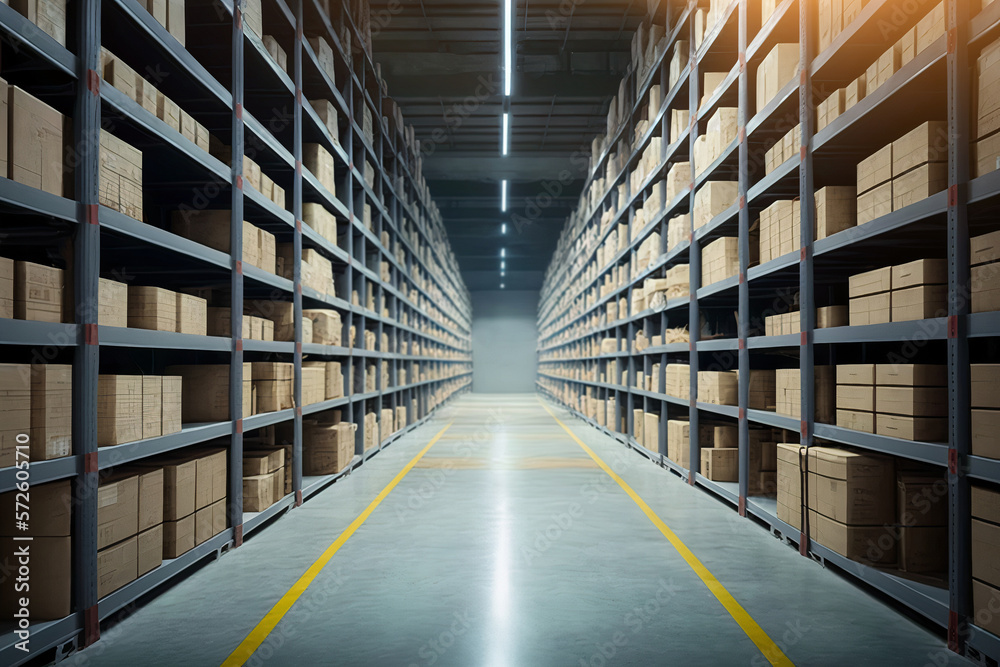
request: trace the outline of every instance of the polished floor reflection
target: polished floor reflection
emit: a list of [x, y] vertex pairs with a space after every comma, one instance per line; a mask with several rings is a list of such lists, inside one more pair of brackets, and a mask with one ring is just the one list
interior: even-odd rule
[[552, 412], [648, 505], [752, 621], [739, 624], [699, 575], [636, 503], [557, 422], [536, 397], [469, 395], [460, 398], [429, 423], [392, 445], [356, 472], [247, 541], [244, 546], [192, 574], [106, 632], [102, 641], [79, 655], [90, 665], [221, 665], [312, 564], [443, 427], [452, 425], [375, 509], [265, 637], [247, 664], [455, 666], [768, 665], [762, 646], [777, 647], [770, 663], [803, 665], [968, 665], [946, 649], [943, 640], [847, 581], [804, 558], [725, 505], [555, 408]]

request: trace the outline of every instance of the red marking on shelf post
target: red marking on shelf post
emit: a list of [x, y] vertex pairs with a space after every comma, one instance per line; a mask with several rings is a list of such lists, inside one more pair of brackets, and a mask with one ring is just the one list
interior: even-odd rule
[[807, 256], [806, 247], [802, 247], [801, 249], [800, 247], [800, 262], [802, 262], [806, 261]]
[[807, 332], [800, 332], [800, 346], [806, 346], [808, 343], [808, 336]]
[[84, 616], [83, 641], [84, 647], [90, 646], [96, 643], [100, 638], [100, 625], [97, 605], [93, 605], [83, 611]]
[[243, 432], [243, 420], [242, 418], [235, 420], [235, 430], [237, 434], [242, 434]]
[[86, 345], [91, 346], [99, 346], [98, 329], [98, 325], [91, 323], [89, 324], [84, 324], [84, 340]]
[[739, 278], [739, 284], [743, 285], [746, 281], [746, 277], [745, 273], [741, 272], [740, 271]]
[[99, 206], [96, 204], [90, 204], [86, 206], [86, 219], [89, 224], [95, 225], [99, 225]]
[[738, 511], [740, 517], [746, 517], [746, 497], [741, 495], [739, 498], [739, 502]]
[[948, 317], [947, 336], [950, 339], [954, 339], [958, 337], [958, 315], [952, 315]]
[[303, 503], [303, 494], [301, 488], [300, 490], [296, 490], [295, 495], [295, 506], [300, 507]]
[[739, 65], [741, 69], [745, 68], [746, 64], [746, 53], [742, 49], [739, 53], [738, 58]]
[[302, 92], [301, 88], [297, 88], [296, 91], [296, 98], [297, 104], [302, 105]]
[[739, 143], [743, 143], [746, 139], [746, 135], [745, 126], [740, 126], [738, 133], [738, 141]]
[[803, 145], [804, 146], [800, 146], [800, 161], [805, 161], [807, 153], [807, 147]]
[[957, 206], [958, 200], [958, 185], [954, 184], [949, 187], [948, 192], [948, 207], [953, 207]]
[[84, 473], [97, 473], [99, 470], [99, 457], [98, 452], [91, 452], [84, 455]]
[[296, 231], [301, 233], [302, 229], [302, 221], [300, 220], [296, 220], [295, 223], [295, 227]]
[[948, 461], [949, 473], [953, 475], [958, 475], [959, 471], [959, 467], [958, 462], [959, 459], [958, 454], [958, 450], [954, 448], [949, 448], [948, 453]]
[[243, 262], [240, 260], [236, 260], [236, 273], [239, 275], [243, 275]]
[[804, 419], [800, 421], [800, 433], [802, 438], [805, 439], [808, 437], [808, 421]]
[[741, 196], [739, 200], [739, 209], [742, 210], [746, 208], [746, 198], [745, 196]]
[[302, 164], [301, 160], [296, 160], [295, 171], [296, 169], [296, 174], [301, 176], [302, 172]]
[[744, 407], [740, 407], [738, 411], [738, 419], [743, 421], [746, 417], [746, 410]]
[[296, 347], [295, 351], [297, 355], [301, 355], [302, 353], [302, 342], [296, 342]]
[[948, 646], [949, 650], [958, 653], [961, 651], [961, 641], [959, 633], [959, 616], [957, 612], [953, 610], [949, 610], [948, 637]]
[[234, 527], [234, 547], [240, 547], [243, 542], [243, 525], [241, 524]]
[[804, 557], [808, 557], [808, 538], [804, 532], [800, 531], [799, 547], [799, 551], [800, 555]]
[[800, 85], [805, 85], [807, 80], [807, 76], [806, 69], [804, 68], [800, 68]]
[[235, 350], [238, 352], [242, 352], [244, 349], [244, 339], [240, 338], [236, 340], [235, 346]]
[[237, 119], [242, 120], [243, 118], [243, 107], [242, 103], [235, 103], [235, 114]]
[[93, 95], [98, 96], [100, 93], [100, 85], [101, 77], [94, 69], [87, 69], [87, 88]]
[[301, 406], [296, 406], [295, 409], [295, 416], [301, 418], [303, 413]]

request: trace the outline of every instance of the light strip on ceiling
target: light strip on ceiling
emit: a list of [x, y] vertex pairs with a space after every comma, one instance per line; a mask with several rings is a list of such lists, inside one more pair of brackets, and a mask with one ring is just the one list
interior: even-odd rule
[[507, 211], [508, 189], [508, 182], [505, 178], [502, 182], [502, 194], [501, 211], [506, 212]]
[[512, 0], [505, 0], [504, 31], [504, 60], [505, 82], [505, 96], [509, 97], [512, 93], [512, 80], [513, 76], [512, 55], [512, 33], [513, 29], [512, 20]]
[[505, 112], [503, 115], [502, 146], [502, 152], [503, 156], [508, 156], [509, 140], [509, 113]]

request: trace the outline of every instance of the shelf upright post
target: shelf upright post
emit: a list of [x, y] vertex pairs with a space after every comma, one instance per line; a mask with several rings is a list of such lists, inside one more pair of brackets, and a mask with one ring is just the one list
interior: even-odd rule
[[750, 252], [748, 194], [749, 184], [749, 145], [746, 135], [746, 127], [749, 120], [749, 87], [746, 57], [746, 50], [748, 38], [748, 0], [740, 0], [738, 10], [739, 15], [738, 88], [738, 199], [739, 206], [738, 225], [739, 280], [738, 295], [738, 365], [739, 377], [738, 396], [739, 492], [738, 509], [740, 516], [746, 517], [746, 503], [749, 486], [749, 425], [747, 414], [749, 403], [750, 363], [747, 341], [750, 319], [749, 287], [747, 281]]
[[970, 133], [968, 110], [972, 101], [968, 54], [969, 3], [962, 0], [946, 0], [948, 139], [948, 206], [947, 211], [948, 285], [948, 330], [947, 334], [949, 421], [948, 483], [949, 487], [949, 602], [948, 649], [963, 654], [969, 635], [969, 625], [974, 617], [971, 596], [971, 505], [969, 479], [965, 473], [971, 449], [971, 372], [968, 348], [968, 316], [970, 312], [970, 243], [967, 206]]
[[295, 505], [300, 507], [303, 501], [302, 482], [303, 457], [302, 394], [303, 330], [302, 313], [302, 262], [303, 188], [302, 161], [303, 93], [302, 89], [304, 21], [304, 0], [298, 0], [293, 7], [296, 17], [293, 60], [295, 89], [294, 110], [293, 151], [295, 166], [293, 177], [293, 211], [295, 226], [293, 239], [294, 283], [295, 350], [294, 355], [294, 398], [295, 412], [293, 428], [294, 437], [292, 453], [292, 489], [295, 495]]
[[[813, 155], [811, 149], [814, 113], [813, 96], [810, 68], [812, 53], [812, 35], [809, 28], [812, 17], [812, 3], [801, 1], [799, 5], [799, 43], [800, 47], [799, 114], [802, 142], [800, 148], [799, 186], [800, 208], [800, 239], [801, 243], [799, 269], [800, 317], [800, 381], [801, 393], [800, 416], [801, 445], [807, 447], [812, 446], [815, 414], [815, 378], [813, 333], [815, 322], [813, 243], [815, 220]], [[808, 555], [809, 541], [806, 529], [807, 517], [802, 517], [802, 529], [799, 540], [800, 554]]]
[[241, 546], [243, 539], [242, 465], [243, 457], [243, 360], [244, 356], [242, 322], [244, 299], [242, 223], [244, 216], [243, 170], [244, 136], [243, 104], [244, 98], [244, 39], [243, 2], [234, 2], [232, 44], [232, 83], [233, 105], [231, 147], [231, 171], [232, 193], [230, 238], [231, 258], [231, 316], [232, 346], [229, 384], [229, 402], [231, 419], [233, 424], [229, 457], [229, 521], [234, 530], [234, 547]]
[[[689, 369], [690, 373], [689, 394], [689, 468], [687, 482], [695, 486], [697, 473], [700, 467], [699, 416], [697, 405], [697, 398], [699, 359], [697, 345], [701, 329], [699, 304], [697, 298], [697, 292], [701, 285], [701, 249], [695, 238], [693, 227], [693, 216], [691, 214], [689, 230], [689, 277], [690, 295], [689, 318]], [[689, 206], [688, 210], [693, 213], [695, 200], [694, 183], [696, 177], [694, 159], [698, 125], [697, 119], [700, 99], [700, 86], [693, 18], [697, 4], [696, 0], [690, 0], [691, 9], [689, 23], [689, 68], [689, 133], [688, 137], [690, 170]]]
[[79, 53], [75, 107], [74, 140], [76, 157], [75, 182], [76, 196], [80, 204], [73, 263], [77, 345], [74, 352], [73, 374], [72, 441], [78, 464], [73, 486], [73, 568], [74, 609], [82, 613], [83, 645], [88, 646], [99, 640], [100, 634], [97, 586], [97, 497], [99, 482], [97, 432], [97, 402], [99, 371], [98, 309], [100, 238], [99, 215], [99, 144], [101, 119], [100, 84], [101, 0], [82, 0], [76, 4]]

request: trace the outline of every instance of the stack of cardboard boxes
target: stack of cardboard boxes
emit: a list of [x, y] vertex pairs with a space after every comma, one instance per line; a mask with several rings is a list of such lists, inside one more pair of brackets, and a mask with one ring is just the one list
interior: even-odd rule
[[774, 46], [761, 62], [756, 72], [756, 112], [760, 113], [769, 102], [789, 83], [794, 80], [798, 70], [800, 56], [798, 43], [779, 43]]
[[708, 121], [705, 134], [698, 137], [695, 143], [693, 155], [696, 173], [701, 173], [724, 153], [726, 148], [730, 146], [737, 138], [738, 122], [738, 108], [730, 107], [719, 107]]
[[326, 475], [339, 473], [352, 462], [355, 451], [355, 436], [358, 425], [339, 421], [340, 416], [338, 411], [333, 411], [337, 414], [333, 419], [321, 420], [307, 420], [303, 425], [303, 475]]
[[995, 613], [1000, 601], [1000, 494], [995, 487], [973, 486], [971, 506], [972, 516], [972, 590], [976, 624], [996, 635], [1000, 635], [1000, 614]]
[[[183, 0], [141, 0], [140, 3], [170, 34], [174, 36], [181, 45], [185, 44], [186, 35], [185, 4]], [[251, 18], [250, 7], [255, 3], [248, 1], [246, 19], [249, 25]], [[258, 19], [260, 10], [260, 0], [255, 0]]]
[[160, 565], [163, 553], [163, 526], [164, 475], [161, 469], [150, 470], [116, 471], [101, 483], [98, 490], [98, 528], [97, 541], [98, 597], [104, 597]]
[[[171, 231], [178, 235], [227, 254], [231, 252], [230, 236], [231, 210], [188, 210], [173, 212]], [[244, 221], [242, 235], [242, 259], [246, 263], [271, 273], [277, 273], [276, 258], [276, 244], [274, 235]]]
[[819, 0], [817, 4], [818, 22], [818, 51], [821, 52], [830, 46], [831, 42], [854, 20], [866, 3], [866, 0]]
[[[230, 368], [229, 364], [217, 365], [201, 364], [203, 365], [173, 366], [166, 368], [169, 374], [182, 377], [182, 418], [184, 423], [201, 423], [227, 421], [231, 419], [229, 400]], [[244, 419], [254, 414], [251, 363], [244, 363], [242, 370], [242, 408], [241, 415]]]
[[759, 261], [764, 263], [793, 252], [798, 252], [801, 245], [800, 228], [801, 228], [799, 199], [792, 200], [778, 200], [760, 212]]
[[946, 366], [914, 364], [856, 364], [837, 366], [837, 426], [909, 440], [936, 442], [947, 440], [947, 387]]
[[[274, 341], [274, 324], [272, 320], [250, 315], [243, 315], [241, 326], [242, 339], [251, 340]], [[207, 335], [213, 336], [230, 337], [232, 328], [230, 307], [207, 307]]]
[[858, 164], [857, 171], [857, 224], [863, 224], [931, 196], [947, 188], [947, 123], [940, 121], [928, 121], [915, 128], [892, 143], [885, 146]]
[[888, 267], [852, 276], [849, 283], [850, 311], [850, 326], [869, 324], [909, 321], [946, 316], [947, 312], [947, 265], [945, 260], [924, 259], [893, 267]]
[[720, 405], [738, 405], [738, 375], [736, 371], [698, 371], [698, 401]]
[[972, 364], [971, 373], [971, 398], [972, 454], [994, 459], [1000, 459], [1000, 364]]
[[100, 142], [99, 203], [138, 220], [143, 221], [142, 152], [103, 129], [100, 132]]
[[702, 251], [702, 266], [701, 285], [706, 286], [740, 274], [739, 273], [738, 237], [723, 237], [715, 240], [704, 247]]
[[1000, 310], [1000, 231], [996, 231], [971, 239], [971, 247], [970, 260], [972, 266], [971, 271], [971, 286], [972, 290], [971, 313], [990, 312]]
[[[712, 481], [729, 482], [739, 482], [739, 467], [738, 430], [734, 425], [710, 424], [700, 424], [699, 443], [701, 459], [700, 464], [700, 471], [703, 476]], [[690, 447], [690, 442], [681, 441], [680, 447]]]
[[98, 385], [98, 447], [113, 446], [179, 432], [182, 428], [182, 420], [187, 421], [183, 415], [182, 404], [187, 402], [181, 378], [174, 375], [158, 376], [100, 375]]
[[[178, 293], [163, 288], [147, 286], [128, 286], [126, 303], [119, 304], [119, 309], [127, 313], [127, 327], [159, 331], [164, 331], [203, 336], [208, 334], [208, 311], [206, 299], [184, 293]], [[106, 283], [109, 288], [113, 286], [110, 282]]]
[[765, 174], [769, 174], [787, 161], [793, 159], [799, 160], [800, 154], [800, 149], [802, 145], [801, 126], [797, 124], [780, 139], [775, 142], [772, 147], [765, 152]]
[[264, 413], [290, 409], [294, 406], [293, 385], [294, 365], [290, 363], [272, 362], [251, 362], [252, 388], [255, 401], [255, 412]]
[[[277, 341], [295, 342], [295, 332], [294, 303], [285, 301], [252, 301], [244, 301], [244, 313], [249, 316], [249, 324], [253, 330], [256, 325], [256, 321], [261, 319], [261, 335]], [[303, 343], [312, 343], [312, 320], [303, 315], [302, 320]], [[229, 308], [223, 310], [228, 314]], [[246, 323], [243, 330], [246, 331]]]
[[695, 194], [693, 220], [695, 229], [704, 226], [716, 216], [722, 213], [738, 202], [738, 183], [734, 181], [707, 181]]
[[248, 512], [261, 512], [282, 499], [285, 495], [285, 467], [291, 462], [285, 461], [285, 448], [273, 448], [265, 450], [252, 450], [245, 452], [243, 463], [243, 511]]
[[975, 80], [976, 102], [976, 114], [973, 135], [975, 139], [972, 145], [973, 159], [973, 176], [978, 177], [1000, 168], [1000, 102], [1000, 38], [983, 49], [977, 61]]
[[[801, 373], [799, 368], [793, 369], [779, 369], [775, 371], [776, 393], [776, 413], [801, 420]], [[834, 366], [814, 366], [814, 398], [815, 404], [814, 419], [819, 422], [826, 423], [833, 423], [835, 416], [836, 395], [835, 390], [835, 379]]]

